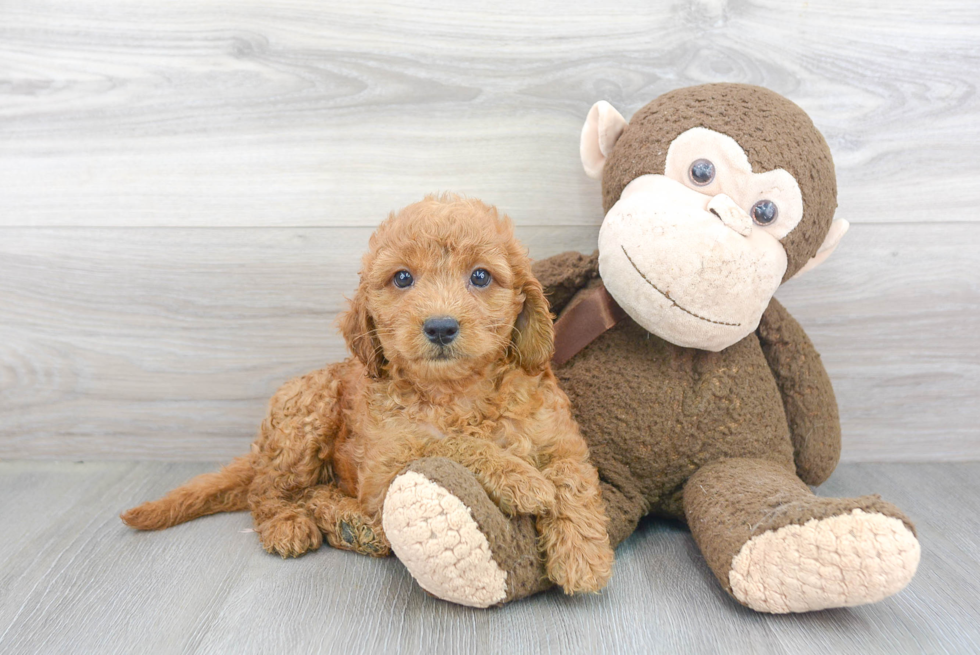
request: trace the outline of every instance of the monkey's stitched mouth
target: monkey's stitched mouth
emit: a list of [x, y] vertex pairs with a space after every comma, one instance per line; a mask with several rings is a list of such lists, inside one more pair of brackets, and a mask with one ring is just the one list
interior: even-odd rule
[[644, 281], [671, 303], [680, 310], [700, 320], [707, 322], [724, 326], [739, 327], [741, 323], [731, 323], [710, 319], [699, 315], [685, 308], [679, 304], [665, 292], [658, 287], [639, 269], [626, 250], [621, 244], [621, 248], [629, 262]]

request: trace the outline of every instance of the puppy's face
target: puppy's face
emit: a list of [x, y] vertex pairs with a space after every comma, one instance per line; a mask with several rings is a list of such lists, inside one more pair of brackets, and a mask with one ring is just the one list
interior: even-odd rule
[[503, 356], [511, 337], [512, 328], [523, 305], [523, 299], [513, 287], [513, 273], [504, 252], [488, 243], [479, 248], [474, 245], [447, 247], [434, 239], [401, 243], [380, 252], [370, 276], [372, 292], [369, 297], [369, 311], [374, 318], [382, 348], [387, 359], [401, 368], [423, 378], [455, 377]]
[[[365, 257], [358, 293], [342, 325], [354, 352], [376, 373], [390, 365], [418, 380], [449, 380], [465, 377], [499, 359], [533, 357], [539, 367], [551, 357], [551, 321], [540, 293], [540, 288], [530, 275], [530, 262], [513, 236], [510, 221], [499, 219], [495, 210], [476, 201], [428, 198], [390, 217], [371, 238], [371, 250]], [[520, 345], [528, 336], [543, 341], [534, 347], [545, 352], [524, 353]]]

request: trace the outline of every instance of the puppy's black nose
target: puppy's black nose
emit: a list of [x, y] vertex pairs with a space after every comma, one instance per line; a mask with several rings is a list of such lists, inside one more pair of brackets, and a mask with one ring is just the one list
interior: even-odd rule
[[438, 317], [425, 320], [423, 327], [423, 331], [428, 339], [433, 343], [442, 346], [450, 344], [456, 337], [459, 331], [459, 324], [456, 319], [449, 317]]

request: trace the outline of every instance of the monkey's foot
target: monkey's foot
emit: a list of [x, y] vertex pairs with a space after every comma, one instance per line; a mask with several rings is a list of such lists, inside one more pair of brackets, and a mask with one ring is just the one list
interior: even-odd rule
[[483, 608], [534, 593], [548, 587], [538, 553], [533, 519], [526, 516], [508, 519], [492, 501], [470, 471], [445, 458], [427, 458], [415, 462], [392, 482], [387, 493], [382, 514], [383, 527], [392, 549], [422, 588], [438, 598], [463, 605]]
[[744, 544], [732, 562], [729, 578], [733, 594], [740, 602], [757, 611], [776, 613], [800, 612], [857, 605], [879, 601], [903, 589], [914, 575], [920, 558], [920, 545], [912, 532], [901, 520], [878, 513], [854, 509], [850, 513], [821, 519], [812, 519], [802, 525], [789, 525], [757, 535]]

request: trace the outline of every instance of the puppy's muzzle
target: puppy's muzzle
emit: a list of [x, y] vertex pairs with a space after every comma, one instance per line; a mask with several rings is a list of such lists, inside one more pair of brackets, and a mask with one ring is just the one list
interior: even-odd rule
[[423, 326], [423, 331], [429, 341], [440, 346], [446, 346], [453, 342], [459, 333], [459, 324], [457, 320], [451, 317], [434, 317], [426, 320]]

